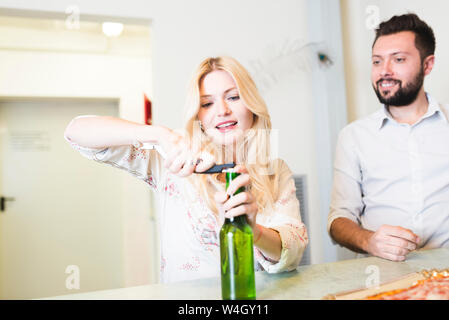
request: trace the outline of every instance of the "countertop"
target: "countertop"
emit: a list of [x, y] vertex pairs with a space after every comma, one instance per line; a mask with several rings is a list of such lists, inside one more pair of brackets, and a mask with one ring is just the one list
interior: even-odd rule
[[[294, 271], [277, 274], [270, 274], [263, 272], [256, 272], [256, 284], [257, 300], [312, 300], [321, 299], [327, 295], [345, 291], [365, 288], [378, 278], [381, 284], [414, 272], [432, 269], [449, 269], [449, 247], [429, 250], [420, 250], [410, 253], [405, 262], [394, 262], [374, 257], [347, 260], [330, 263], [301, 266]], [[221, 294], [220, 277], [166, 284], [156, 284], [66, 295], [51, 297], [44, 299], [69, 300], [103, 300], [107, 299], [122, 300], [130, 299], [163, 300], [221, 300]]]

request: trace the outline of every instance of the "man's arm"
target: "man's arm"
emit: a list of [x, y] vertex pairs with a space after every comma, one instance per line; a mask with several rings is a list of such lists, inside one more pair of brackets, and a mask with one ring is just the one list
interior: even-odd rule
[[330, 227], [330, 235], [334, 241], [343, 246], [349, 249], [358, 253], [367, 253], [367, 243], [369, 238], [374, 232], [361, 228], [358, 224], [351, 220], [347, 218], [336, 218], [332, 223]]
[[408, 253], [416, 249], [420, 240], [419, 237], [410, 230], [397, 226], [383, 225], [375, 232], [364, 229], [354, 222], [346, 218], [337, 218], [332, 223], [330, 227], [330, 235], [336, 242], [347, 248], [359, 253], [366, 253], [386, 259], [394, 261], [404, 261]]

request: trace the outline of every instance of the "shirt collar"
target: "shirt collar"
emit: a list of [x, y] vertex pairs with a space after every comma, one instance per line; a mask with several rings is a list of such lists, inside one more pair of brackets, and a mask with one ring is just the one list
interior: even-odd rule
[[[429, 105], [428, 104], [428, 109], [426, 113], [420, 120], [420, 121], [426, 118], [428, 118], [436, 114], [438, 116], [446, 123], [449, 123], [449, 121], [445, 114], [442, 111], [439, 104], [430, 94], [426, 93], [426, 95]], [[383, 127], [387, 121], [391, 121], [395, 122], [395, 121], [388, 110], [387, 106], [383, 105], [382, 111], [381, 111], [379, 119], [379, 130], [383, 128]]]

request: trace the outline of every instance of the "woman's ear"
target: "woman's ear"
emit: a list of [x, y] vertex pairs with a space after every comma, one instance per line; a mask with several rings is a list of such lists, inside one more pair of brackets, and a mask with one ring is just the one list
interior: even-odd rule
[[199, 127], [202, 132], [204, 132], [204, 129], [202, 124], [200, 120], [198, 118], [194, 121], [197, 122]]

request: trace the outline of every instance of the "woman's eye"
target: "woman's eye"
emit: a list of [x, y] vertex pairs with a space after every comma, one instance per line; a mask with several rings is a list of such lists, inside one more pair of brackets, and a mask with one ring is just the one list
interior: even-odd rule
[[240, 100], [238, 99], [241, 98], [237, 95], [233, 96], [232, 96], [227, 99], [234, 101]]
[[206, 108], [211, 106], [212, 104], [210, 101], [209, 103], [205, 103], [201, 104], [201, 107]]

